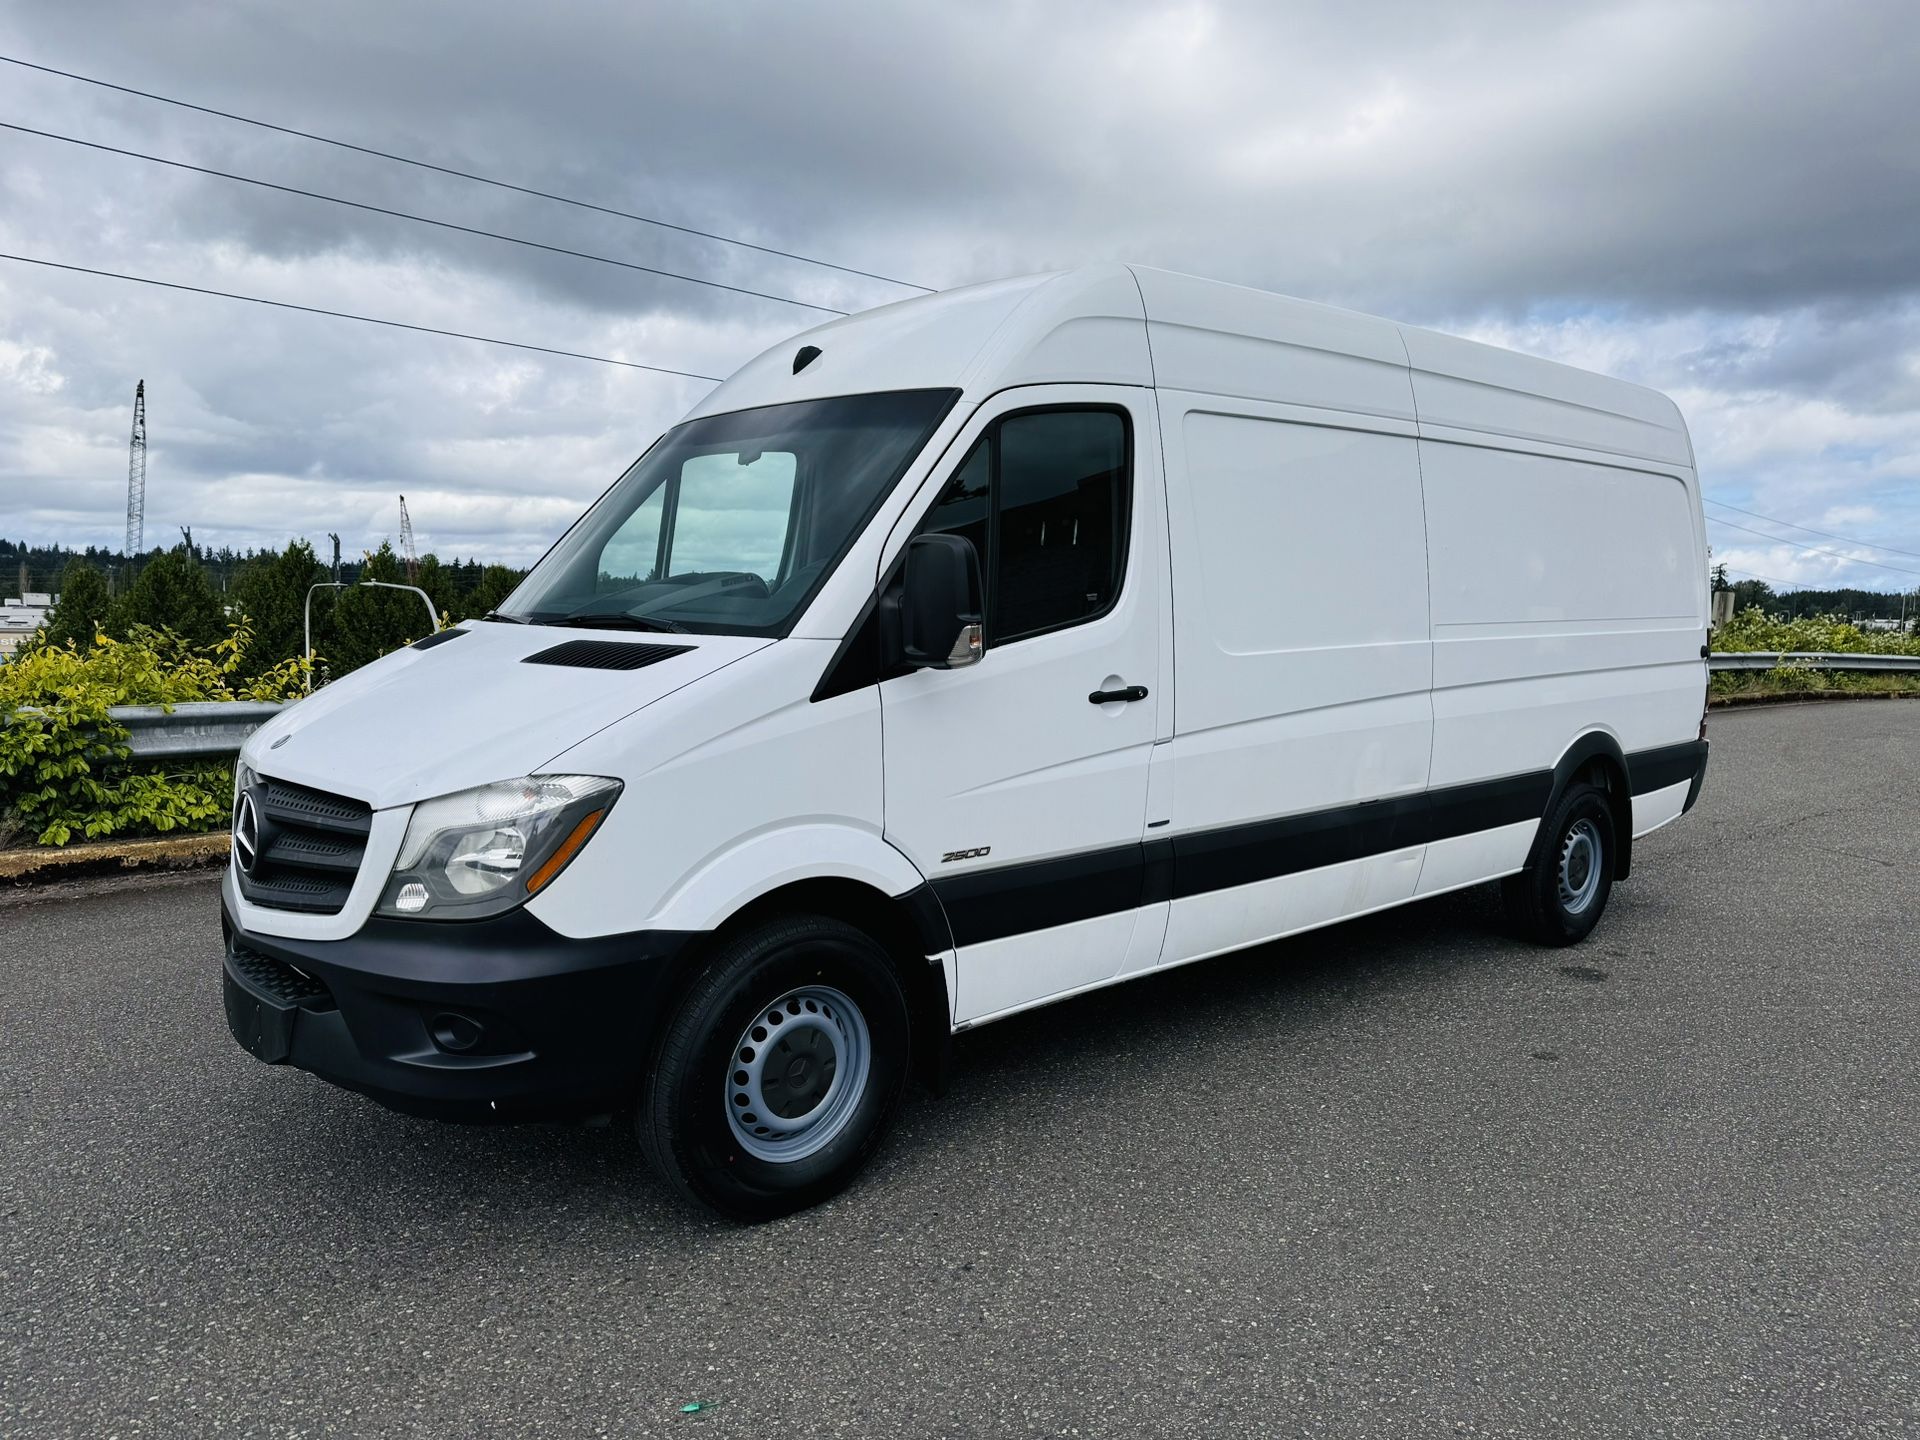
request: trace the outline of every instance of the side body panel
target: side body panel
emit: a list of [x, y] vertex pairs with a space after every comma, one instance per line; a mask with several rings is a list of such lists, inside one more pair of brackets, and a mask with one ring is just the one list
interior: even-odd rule
[[[1707, 608], [1704, 523], [1690, 445], [1676, 408], [1665, 397], [1621, 382], [1450, 337], [1405, 329], [1418, 409], [1431, 551], [1435, 726], [1432, 784], [1444, 787], [1501, 775], [1549, 771], [1578, 737], [1597, 732], [1611, 738], [1627, 759], [1695, 739], [1704, 700]], [[1532, 838], [1515, 833], [1497, 845], [1482, 843], [1479, 861], [1509, 872], [1523, 864]], [[1642, 799], [1635, 798], [1632, 830], [1640, 832]]]
[[578, 938], [643, 930], [710, 931], [759, 896], [792, 881], [823, 876], [853, 879], [895, 896], [917, 888], [923, 877], [882, 835], [880, 701], [872, 688], [812, 704], [808, 696], [835, 649], [829, 642], [790, 639], [774, 643], [711, 681], [676, 693], [640, 720], [607, 727], [556, 759], [552, 769], [619, 776], [627, 787], [593, 841], [528, 908], [562, 935]]
[[[1427, 788], [1431, 730], [1426, 554], [1416, 442], [1407, 421], [1373, 416], [1336, 416], [1244, 399], [1163, 390], [1178, 679], [1171, 750], [1173, 897], [1163, 959], [1171, 964], [1412, 897], [1424, 844], [1407, 805]], [[1297, 829], [1286, 822], [1329, 812], [1344, 813], [1336, 834]], [[1345, 853], [1355, 827], [1370, 832], [1363, 855]]]

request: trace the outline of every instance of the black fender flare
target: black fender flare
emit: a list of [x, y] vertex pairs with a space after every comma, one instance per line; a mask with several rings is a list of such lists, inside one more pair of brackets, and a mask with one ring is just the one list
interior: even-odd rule
[[1567, 749], [1554, 766], [1551, 787], [1539, 828], [1527, 855], [1526, 866], [1530, 870], [1537, 864], [1548, 841], [1544, 827], [1544, 819], [1551, 814], [1577, 774], [1597, 758], [1605, 762], [1612, 773], [1609, 789], [1614, 811], [1616, 851], [1614, 880], [1625, 880], [1631, 872], [1632, 830], [1632, 801], [1631, 774], [1625, 754], [1615, 739], [1604, 732], [1594, 731], [1579, 736]]

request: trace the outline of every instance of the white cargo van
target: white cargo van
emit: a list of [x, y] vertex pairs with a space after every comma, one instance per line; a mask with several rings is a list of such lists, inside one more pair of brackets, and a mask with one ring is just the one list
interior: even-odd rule
[[557, 543], [498, 613], [421, 641], [306, 698], [255, 734], [243, 751], [224, 909], [227, 1018], [242, 1045], [409, 1111], [464, 1118], [630, 1112], [649, 1157], [684, 1194], [746, 1219], [788, 1211], [834, 1192], [870, 1156], [911, 1075], [939, 1084], [953, 1032], [1090, 989], [1471, 884], [1501, 879], [1516, 925], [1549, 945], [1582, 939], [1630, 868], [1632, 841], [1689, 809], [1705, 773], [1707, 583], [1701, 509], [1688, 433], [1670, 400], [1632, 385], [1359, 314], [1157, 271], [1114, 266], [989, 284], [890, 306], [818, 328], [753, 360], [654, 445]]

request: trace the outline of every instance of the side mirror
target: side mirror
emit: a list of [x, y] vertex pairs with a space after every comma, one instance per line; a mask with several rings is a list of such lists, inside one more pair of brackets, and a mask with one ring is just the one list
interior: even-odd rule
[[953, 669], [978, 663], [984, 652], [982, 625], [982, 585], [978, 555], [970, 540], [956, 534], [931, 534], [915, 537], [909, 544], [904, 564], [901, 612], [902, 658], [913, 668]]

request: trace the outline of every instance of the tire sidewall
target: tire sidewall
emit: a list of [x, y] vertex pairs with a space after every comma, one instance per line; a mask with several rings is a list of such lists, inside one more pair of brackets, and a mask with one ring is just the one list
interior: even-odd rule
[[[802, 1208], [842, 1188], [876, 1148], [902, 1094], [909, 1065], [910, 1034], [906, 1002], [888, 959], [875, 943], [852, 928], [824, 922], [814, 925], [780, 924], [734, 948], [717, 961], [722, 974], [672, 1022], [688, 1038], [685, 1063], [656, 1090], [656, 1122], [664, 1126], [669, 1149], [686, 1181], [704, 1201], [740, 1218], [758, 1218]], [[870, 1058], [866, 1090], [840, 1134], [817, 1152], [792, 1162], [766, 1161], [745, 1152], [728, 1124], [726, 1078], [735, 1067], [739, 1037], [783, 995], [806, 985], [826, 985], [843, 992], [860, 1008], [868, 1028]]]
[[[1594, 930], [1609, 900], [1616, 860], [1616, 837], [1612, 811], [1605, 792], [1595, 785], [1583, 783], [1570, 789], [1557, 808], [1535, 879], [1540, 914], [1563, 943], [1575, 943]], [[1585, 908], [1576, 914], [1568, 912], [1559, 896], [1558, 875], [1561, 852], [1571, 829], [1582, 820], [1592, 821], [1600, 840], [1599, 887]]]

